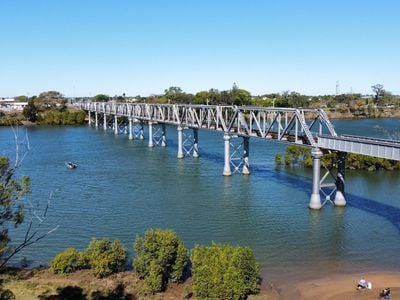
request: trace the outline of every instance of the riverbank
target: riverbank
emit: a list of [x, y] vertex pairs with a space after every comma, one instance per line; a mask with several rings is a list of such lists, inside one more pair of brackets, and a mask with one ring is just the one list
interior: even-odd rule
[[[190, 278], [182, 284], [169, 284], [166, 292], [148, 296], [142, 294], [143, 283], [132, 271], [121, 272], [102, 279], [95, 278], [88, 270], [83, 270], [67, 275], [54, 275], [47, 269], [35, 269], [31, 270], [21, 269], [1, 275], [4, 280], [4, 288], [11, 290], [18, 299], [32, 299], [36, 298], [49, 299], [53, 296], [69, 295], [73, 293], [76, 299], [89, 299], [95, 295], [105, 297], [115, 296], [126, 297], [123, 299], [193, 299]], [[379, 299], [379, 295], [382, 289], [390, 287], [392, 299], [397, 299], [400, 295], [400, 272], [379, 271], [375, 272], [344, 274], [333, 274], [327, 277], [290, 283], [284, 283], [276, 285], [263, 281], [259, 294], [250, 296], [249, 299], [258, 300], [264, 299], [269, 300], [290, 300], [294, 299], [315, 300], [327, 299], [331, 300], [354, 299], [366, 300], [371, 299]], [[372, 283], [372, 289], [357, 290], [356, 286], [361, 277]]]
[[333, 109], [325, 108], [324, 109], [330, 119], [353, 119], [376, 118], [400, 118], [400, 109], [392, 107], [377, 107], [379, 108], [365, 106], [363, 107], [359, 107], [357, 108], [353, 107], [341, 108], [337, 108]]

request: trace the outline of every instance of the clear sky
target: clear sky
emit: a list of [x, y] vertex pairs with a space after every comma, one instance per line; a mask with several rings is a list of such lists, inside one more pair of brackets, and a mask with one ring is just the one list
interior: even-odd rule
[[170, 86], [178, 86], [191, 93], [212, 88], [222, 90], [229, 89], [234, 82], [241, 88], [247, 89], [254, 95], [289, 90], [311, 95], [322, 94], [334, 94], [338, 80], [341, 93], [356, 92], [371, 93], [371, 85], [380, 83], [389, 91], [400, 95], [400, 0], [394, 0], [229, 0], [50, 0], [0, 0], [0, 96], [34, 95], [47, 90], [57, 90], [67, 96], [93, 96], [100, 93], [112, 95], [139, 95], [160, 94]]

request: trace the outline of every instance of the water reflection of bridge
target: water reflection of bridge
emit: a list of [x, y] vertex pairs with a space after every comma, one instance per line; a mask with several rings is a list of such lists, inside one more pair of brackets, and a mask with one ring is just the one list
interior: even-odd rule
[[[303, 145], [312, 148], [313, 170], [313, 178], [312, 191], [309, 207], [313, 209], [320, 209], [326, 201], [330, 201], [335, 192], [333, 203], [339, 206], [347, 205], [344, 195], [345, 159], [347, 153], [354, 153], [395, 160], [400, 160], [400, 141], [388, 140], [358, 136], [338, 135], [323, 109], [279, 108], [196, 105], [125, 103], [82, 103], [81, 107], [88, 112], [89, 120], [89, 126], [102, 127], [105, 131], [111, 130], [116, 134], [128, 134], [130, 139], [145, 139], [144, 126], [148, 125], [148, 146], [166, 146], [166, 124], [177, 126], [178, 144], [177, 158], [183, 158], [187, 156], [198, 157], [198, 129], [205, 129], [223, 132], [224, 148], [224, 164], [223, 175], [228, 176], [238, 172], [246, 175], [250, 173], [249, 156], [249, 138], [253, 137], [286, 143]], [[330, 169], [321, 177], [320, 171], [322, 154], [328, 152], [337, 152], [336, 170]], [[329, 178], [333, 179], [333, 183], [325, 183]], [[321, 203], [321, 193], [325, 198], [325, 202]]]

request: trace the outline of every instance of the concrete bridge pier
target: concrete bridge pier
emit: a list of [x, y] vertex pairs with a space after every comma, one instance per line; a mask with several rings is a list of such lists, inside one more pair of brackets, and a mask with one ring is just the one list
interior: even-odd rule
[[105, 112], [103, 118], [104, 118], [103, 121], [104, 119], [103, 123], [103, 127], [104, 131], [107, 131], [108, 124], [107, 123], [107, 116]]
[[347, 153], [345, 152], [338, 152], [337, 155], [337, 159], [338, 167], [337, 165], [338, 171], [336, 181], [335, 183], [336, 187], [336, 192], [335, 196], [334, 203], [337, 206], [346, 206], [345, 194], [344, 190], [345, 186], [345, 181], [344, 183], [345, 177], [345, 165]]
[[117, 127], [119, 127], [118, 124], [118, 118], [116, 114], [114, 117], [114, 134], [117, 135], [118, 135], [119, 128]]
[[88, 124], [90, 128], [91, 125], [91, 111], [88, 111]]
[[322, 207], [320, 195], [320, 170], [322, 153], [320, 149], [318, 147], [314, 148], [313, 148], [311, 153], [313, 161], [313, 177], [312, 192], [309, 204], [309, 208], [314, 209], [319, 209]]
[[148, 131], [149, 136], [148, 138], [149, 140], [148, 147], [154, 147], [153, 140], [153, 125], [151, 121], [149, 121], [148, 124], [149, 130], [148, 128], [149, 132]]
[[182, 159], [184, 157], [183, 152], [183, 129], [179, 124], [177, 128], [178, 136], [178, 150], [177, 157], [178, 159]]
[[166, 147], [167, 146], [166, 141], [166, 127], [165, 123], [162, 123], [161, 126], [161, 145], [162, 147]]
[[139, 138], [140, 140], [144, 140], [144, 134], [143, 121], [141, 121], [140, 124]]
[[193, 152], [192, 156], [195, 158], [198, 158], [199, 157], [198, 150], [198, 128], [193, 128]]
[[[96, 111], [95, 113], [95, 126], [97, 129], [98, 125], [98, 115]], [[90, 116], [89, 118], [89, 126], [90, 124]]]
[[231, 137], [230, 137], [229, 133], [225, 133], [224, 136], [224, 166], [223, 175], [226, 176], [231, 176], [232, 174], [230, 164], [230, 141]]
[[132, 122], [132, 118], [127, 119], [129, 120], [129, 140], [132, 140], [133, 138], [133, 133]]
[[244, 175], [248, 175], [250, 174], [249, 165], [249, 137], [243, 137], [243, 163], [242, 174]]

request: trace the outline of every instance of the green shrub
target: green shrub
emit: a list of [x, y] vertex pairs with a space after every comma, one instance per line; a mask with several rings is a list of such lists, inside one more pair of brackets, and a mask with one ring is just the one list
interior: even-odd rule
[[151, 261], [148, 269], [148, 273], [146, 277], [144, 278], [145, 288], [143, 292], [152, 294], [152, 293], [163, 290], [163, 271], [160, 265], [159, 266], [155, 260]]
[[134, 244], [134, 248], [136, 255], [133, 262], [133, 266], [140, 278], [144, 278], [147, 289], [148, 292], [153, 293], [162, 291], [170, 278], [173, 281], [178, 282], [183, 279], [184, 272], [188, 262], [188, 251], [184, 246], [183, 241], [179, 239], [174, 231], [170, 230], [152, 229], [146, 231], [143, 237], [137, 236]]
[[213, 244], [210, 246], [200, 246], [196, 245], [192, 253], [193, 290], [197, 299], [246, 299], [249, 294], [257, 293], [259, 290], [259, 282], [260, 268], [250, 248], [246, 247]]
[[276, 153], [275, 157], [275, 161], [277, 165], [281, 165], [282, 163], [282, 154], [280, 153]]
[[90, 243], [85, 253], [81, 257], [81, 263], [84, 264], [90, 263], [89, 264], [93, 274], [97, 277], [101, 278], [109, 275], [118, 271], [122, 268], [126, 261], [126, 250], [119, 241], [115, 241], [111, 243], [111, 241], [107, 239], [103, 239], [99, 240], [93, 239]]
[[73, 248], [67, 248], [62, 252], [56, 255], [52, 261], [50, 266], [50, 270], [54, 273], [59, 274], [69, 273], [73, 272], [80, 267], [78, 263], [79, 259], [79, 253], [77, 249]]

